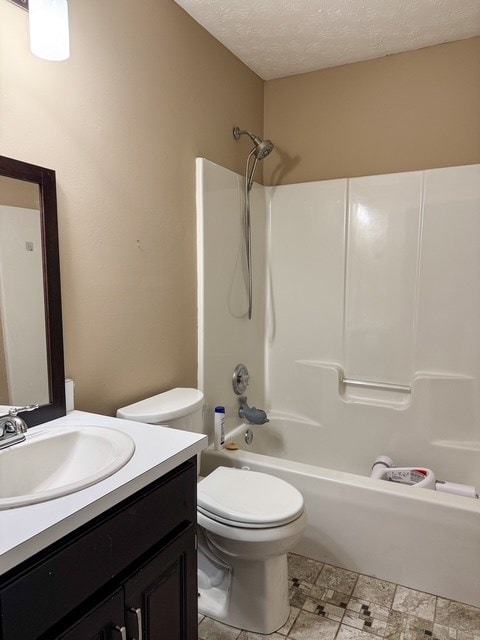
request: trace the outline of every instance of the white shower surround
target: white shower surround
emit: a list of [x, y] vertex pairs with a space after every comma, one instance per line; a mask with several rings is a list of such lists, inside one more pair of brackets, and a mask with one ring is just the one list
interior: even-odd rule
[[[367, 474], [377, 454], [389, 454], [399, 466], [419, 465], [432, 468], [439, 479], [480, 486], [479, 327], [480, 313], [480, 165], [265, 188], [267, 214], [262, 206], [261, 187], [257, 187], [253, 210], [256, 312], [252, 321], [232, 316], [222, 307], [232, 278], [232, 261], [211, 251], [219, 242], [237, 246], [241, 241], [241, 177], [204, 160], [198, 160], [199, 264], [200, 355], [199, 378], [209, 404], [227, 404], [229, 431], [239, 424], [236, 399], [230, 386], [231, 372], [238, 360], [246, 363], [253, 377], [247, 396], [259, 407], [293, 416], [294, 437], [305, 440], [299, 449], [329, 451], [315, 466], [289, 461], [289, 447], [285, 447], [286, 462], [266, 458], [252, 462], [283, 477], [292, 472], [291, 465], [301, 464], [290, 480], [305, 492], [313, 520], [303, 550], [320, 559], [478, 605], [478, 583], [460, 588], [458, 576], [451, 576], [451, 589], [446, 583], [450, 570], [467, 571], [469, 558], [479, 556], [480, 502], [428, 492], [407, 505], [411, 492], [401, 487], [373, 487]], [[444, 563], [449, 551], [444, 532], [449, 531], [467, 555], [423, 581], [405, 551], [415, 542], [410, 538], [398, 552], [401, 563], [393, 558], [398, 538], [378, 535], [384, 526], [390, 532], [395, 512], [402, 521], [402, 537], [430, 515], [431, 565]], [[410, 387], [411, 391], [361, 387], [341, 382], [344, 377]], [[317, 423], [317, 439], [308, 439], [295, 426], [300, 422]], [[260, 305], [265, 292], [266, 314]], [[211, 292], [204, 302], [203, 287]]]
[[[434, 440], [467, 442], [480, 440], [479, 418], [480, 338], [478, 323], [480, 316], [480, 253], [477, 246], [480, 235], [480, 165], [295, 185], [271, 189], [269, 326], [267, 330], [268, 405], [281, 412], [303, 416], [329, 426], [334, 433], [346, 414], [362, 433], [372, 422], [383, 428], [381, 444], [393, 439], [396, 446], [410, 439], [402, 448], [423, 456], [419, 438], [427, 442]], [[412, 393], [370, 389], [336, 383], [336, 392], [326, 390], [323, 369], [338, 368], [338, 377], [410, 386]], [[362, 235], [357, 230], [361, 219], [370, 230]], [[367, 405], [374, 409], [365, 419]], [[416, 382], [421, 378], [429, 382], [419, 386]], [[392, 205], [388, 205], [387, 193], [391, 193]]]

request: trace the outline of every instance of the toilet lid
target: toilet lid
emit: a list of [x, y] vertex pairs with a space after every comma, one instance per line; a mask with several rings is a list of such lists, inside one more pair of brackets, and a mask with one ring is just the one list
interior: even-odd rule
[[197, 484], [197, 498], [198, 510], [212, 519], [234, 526], [250, 527], [254, 528], [279, 526], [291, 522], [300, 516], [304, 508], [303, 496], [296, 488], [284, 481], [268, 474], [241, 469], [219, 467]]

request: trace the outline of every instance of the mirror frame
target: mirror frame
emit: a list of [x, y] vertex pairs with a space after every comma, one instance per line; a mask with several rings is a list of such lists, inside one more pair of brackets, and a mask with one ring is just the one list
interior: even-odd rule
[[59, 251], [57, 213], [56, 184], [55, 171], [0, 155], [0, 175], [37, 184], [39, 188], [40, 216], [42, 243], [42, 250], [46, 338], [50, 403], [42, 405], [36, 410], [20, 414], [29, 427], [37, 425], [62, 416], [66, 415], [64, 360]]

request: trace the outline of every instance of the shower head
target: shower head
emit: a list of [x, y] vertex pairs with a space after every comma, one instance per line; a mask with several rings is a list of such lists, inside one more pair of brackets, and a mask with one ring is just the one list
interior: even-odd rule
[[251, 139], [255, 146], [253, 150], [254, 155], [257, 160], [262, 160], [271, 153], [274, 148], [273, 143], [269, 140], [264, 140], [252, 133], [247, 130], [242, 130], [238, 127], [233, 128], [233, 135], [236, 140], [239, 140], [241, 135], [248, 135]]
[[[268, 156], [274, 148], [273, 143], [269, 140], [264, 140], [247, 130], [241, 130], [238, 126], [233, 128], [233, 135], [236, 140], [239, 140], [242, 135], [248, 135], [255, 145], [248, 155], [246, 166], [246, 188], [248, 192], [252, 189], [253, 183], [258, 162]], [[253, 164], [249, 171], [250, 159], [254, 156]]]
[[274, 148], [273, 143], [269, 140], [262, 140], [256, 145], [254, 153], [257, 159], [262, 160], [271, 153]]

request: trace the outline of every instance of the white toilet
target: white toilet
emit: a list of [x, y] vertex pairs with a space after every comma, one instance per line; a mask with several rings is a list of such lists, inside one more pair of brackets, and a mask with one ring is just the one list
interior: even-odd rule
[[232, 626], [262, 634], [272, 633], [284, 625], [289, 615], [287, 554], [300, 539], [306, 525], [303, 496], [298, 490], [283, 480], [268, 474], [242, 469], [219, 467], [198, 483], [197, 519], [204, 535], [206, 546], [203, 557], [199, 554], [199, 611]]
[[[289, 614], [287, 554], [299, 540], [306, 526], [303, 496], [297, 489], [277, 477], [244, 469], [220, 467], [199, 481], [197, 513], [199, 541], [198, 562], [199, 612], [232, 626], [262, 634], [272, 633], [284, 625]], [[202, 407], [204, 394], [194, 389], [174, 389], [118, 410], [116, 417], [154, 424], [164, 424], [177, 428], [203, 433]]]

